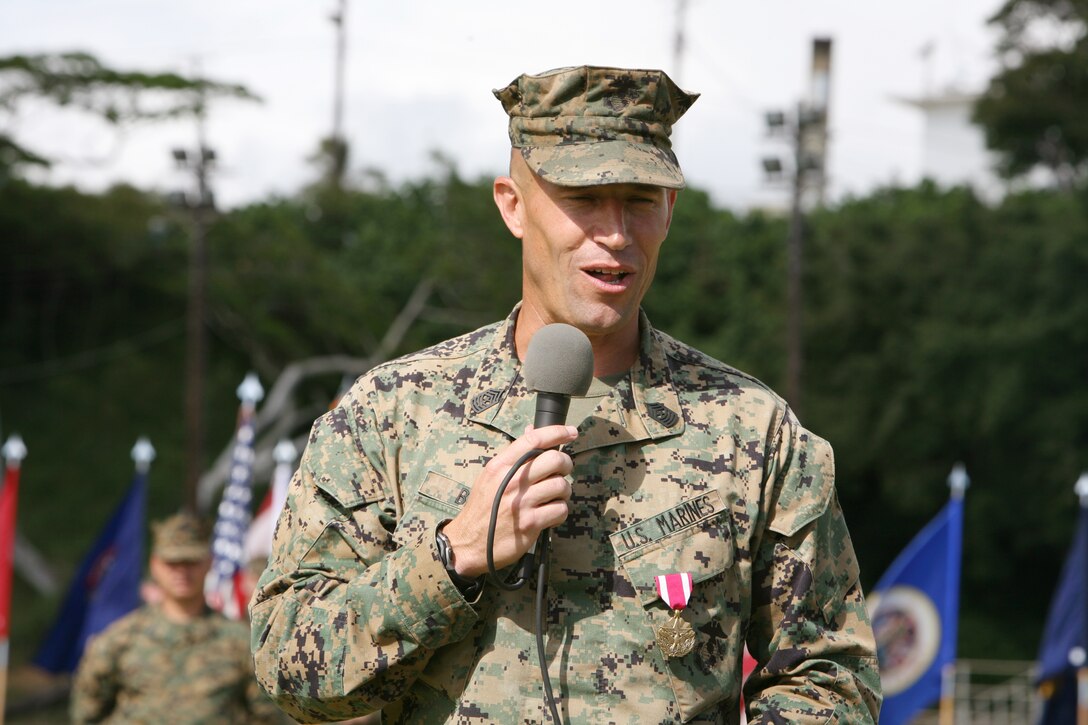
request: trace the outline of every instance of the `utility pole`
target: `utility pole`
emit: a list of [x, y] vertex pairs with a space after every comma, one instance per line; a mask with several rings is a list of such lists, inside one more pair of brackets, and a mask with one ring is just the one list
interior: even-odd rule
[[330, 181], [335, 188], [341, 187], [347, 164], [347, 144], [343, 135], [343, 108], [346, 50], [346, 20], [347, 0], [337, 0], [338, 8], [330, 18], [335, 27], [336, 37], [336, 45], [334, 65], [334, 89], [332, 131], [327, 146], [330, 165]]
[[[791, 194], [789, 232], [787, 242], [786, 398], [794, 412], [800, 415], [803, 399], [803, 256], [806, 208], [823, 205], [826, 189], [826, 166], [830, 83], [831, 39], [814, 39], [809, 99], [799, 103], [792, 114], [776, 111], [766, 113], [767, 128], [771, 136], [784, 138], [790, 143], [792, 167], [789, 182]], [[765, 157], [762, 166], [770, 181], [781, 180], [785, 168], [779, 157]]]
[[804, 134], [803, 107], [799, 106], [797, 113], [797, 120], [794, 124], [794, 171], [792, 179], [790, 223], [787, 244], [787, 337], [786, 398], [799, 417], [802, 406], [803, 343], [802, 313], [803, 309], [803, 281], [804, 212], [801, 204], [805, 189], [805, 173], [802, 143]]
[[673, 50], [673, 63], [672, 72], [670, 75], [676, 84], [681, 85], [683, 56], [685, 51], [685, 18], [688, 5], [688, 0], [677, 0], [675, 18], [675, 30]]
[[184, 408], [185, 428], [185, 471], [184, 508], [196, 513], [198, 483], [205, 464], [205, 397], [207, 346], [206, 322], [208, 262], [207, 231], [215, 215], [214, 198], [209, 185], [209, 173], [215, 161], [215, 153], [206, 144], [204, 123], [206, 106], [204, 89], [200, 88], [195, 106], [197, 133], [197, 146], [192, 152], [177, 147], [171, 152], [178, 168], [193, 173], [195, 185], [193, 193], [182, 192], [175, 197], [189, 213], [191, 235], [188, 271]]

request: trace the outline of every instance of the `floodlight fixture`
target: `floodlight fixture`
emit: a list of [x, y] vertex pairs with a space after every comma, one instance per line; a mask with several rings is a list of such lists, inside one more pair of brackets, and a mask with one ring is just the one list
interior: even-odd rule
[[782, 178], [784, 170], [781, 159], [775, 156], [768, 156], [761, 160], [762, 165], [767, 181], [777, 181]]

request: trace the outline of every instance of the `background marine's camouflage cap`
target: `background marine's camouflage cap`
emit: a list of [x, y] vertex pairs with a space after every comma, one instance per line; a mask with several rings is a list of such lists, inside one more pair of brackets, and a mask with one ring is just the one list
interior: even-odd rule
[[493, 91], [510, 117], [509, 134], [512, 145], [518, 149], [531, 169], [541, 177], [560, 186], [584, 186], [618, 183], [636, 183], [679, 189], [686, 184], [669, 140], [672, 126], [699, 96], [682, 91], [663, 71], [583, 66], [553, 70], [539, 75], [521, 75], [504, 88]]
[[167, 562], [184, 561], [198, 561], [210, 556], [210, 534], [207, 524], [192, 514], [183, 512], [152, 524], [153, 538], [152, 554]]

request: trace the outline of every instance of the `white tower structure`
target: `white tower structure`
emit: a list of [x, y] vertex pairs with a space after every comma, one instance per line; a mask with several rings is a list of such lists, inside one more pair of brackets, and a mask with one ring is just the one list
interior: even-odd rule
[[1005, 191], [1005, 184], [994, 171], [997, 156], [986, 148], [983, 130], [972, 122], [971, 118], [974, 104], [980, 95], [950, 88], [943, 91], [925, 94], [917, 98], [902, 98], [897, 100], [922, 112], [924, 126], [922, 142], [921, 177], [931, 179], [942, 186], [969, 185], [986, 201], [998, 201]]

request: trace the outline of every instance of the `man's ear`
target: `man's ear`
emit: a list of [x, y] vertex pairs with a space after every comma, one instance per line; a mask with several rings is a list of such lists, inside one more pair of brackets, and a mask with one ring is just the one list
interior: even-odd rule
[[508, 229], [515, 238], [522, 239], [524, 235], [523, 213], [524, 205], [520, 189], [512, 178], [508, 176], [502, 176], [495, 179], [493, 186], [493, 198]]
[[666, 232], [671, 226], [671, 222], [673, 217], [673, 213], [678, 194], [678, 190], [674, 189], [668, 189], [667, 192], [668, 216], [666, 224]]

